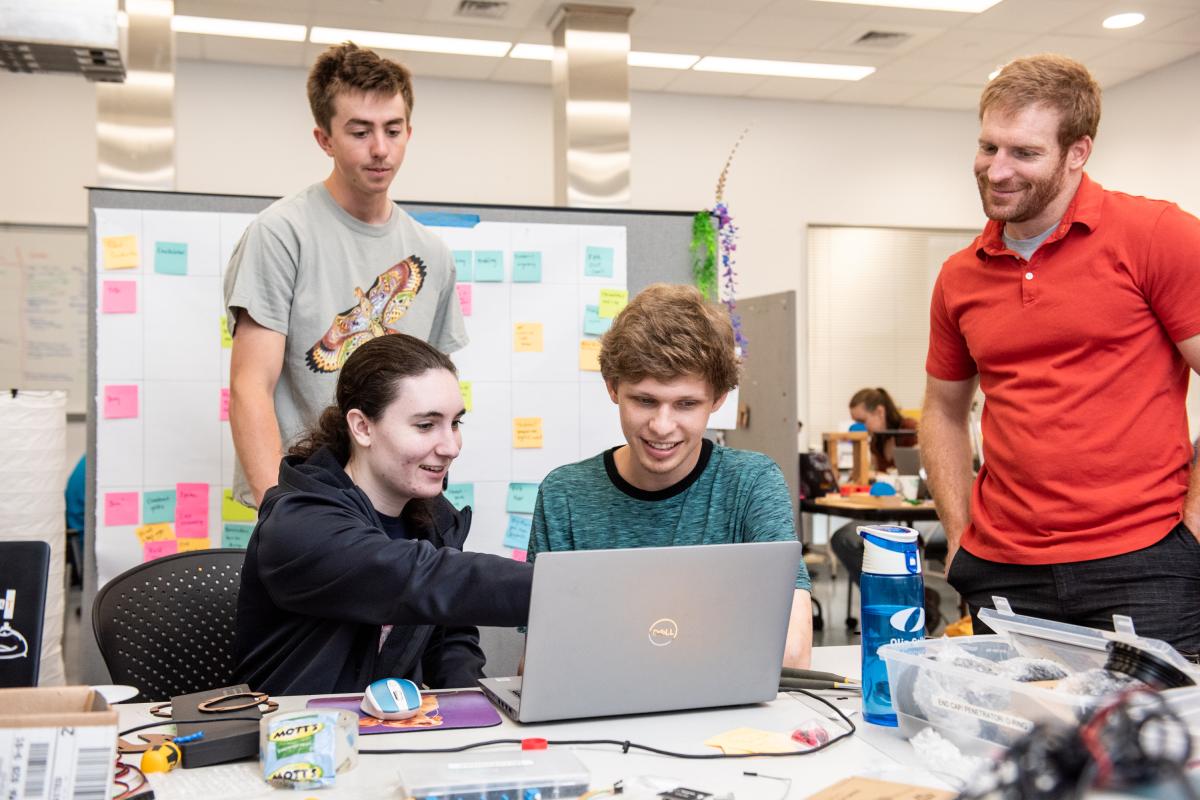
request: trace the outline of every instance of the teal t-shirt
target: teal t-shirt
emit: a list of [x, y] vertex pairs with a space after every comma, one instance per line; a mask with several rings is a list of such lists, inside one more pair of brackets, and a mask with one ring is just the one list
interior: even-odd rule
[[[527, 558], [533, 562], [538, 552], [737, 543], [761, 541], [792, 541], [796, 539], [789, 492], [781, 471], [771, 459], [759, 453], [720, 447], [705, 439], [698, 464], [686, 478], [669, 488], [651, 493], [632, 486], [619, 475], [612, 455], [617, 447], [589, 459], [555, 469], [543, 480], [537, 497]], [[805, 566], [801, 561], [795, 588], [809, 590], [812, 586]]]

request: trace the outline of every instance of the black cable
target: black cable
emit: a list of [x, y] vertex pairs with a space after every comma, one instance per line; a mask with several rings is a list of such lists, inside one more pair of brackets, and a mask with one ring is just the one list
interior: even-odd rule
[[154, 722], [136, 726], [119, 732], [117, 737], [122, 737], [146, 729], [168, 725], [181, 724], [206, 724], [216, 722], [249, 721], [261, 721], [261, 717], [238, 716], [234, 717], [222, 716], [220, 717], [211, 717], [200, 719], [184, 719], [178, 720], [164, 719]]
[[[824, 743], [810, 749], [779, 753], [681, 753], [640, 744], [627, 740], [601, 739], [569, 740], [546, 740], [548, 746], [572, 746], [613, 745], [621, 747], [623, 754], [632, 749], [668, 757], [695, 760], [707, 760], [767, 757], [793, 757], [819, 752], [846, 738], [854, 735], [856, 728], [852, 721], [836, 706], [823, 698], [806, 690], [798, 689], [792, 691], [815, 699], [832, 709], [848, 725], [848, 730]], [[414, 749], [410, 748], [399, 749], [359, 750], [362, 755], [429, 754], [456, 753], [496, 745], [521, 744], [522, 739], [498, 739], [478, 742], [451, 748]]]

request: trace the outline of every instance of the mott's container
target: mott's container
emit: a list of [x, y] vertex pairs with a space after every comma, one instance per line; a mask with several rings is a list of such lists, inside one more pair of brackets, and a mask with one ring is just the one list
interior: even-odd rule
[[895, 727], [898, 723], [893, 707], [887, 668], [878, 651], [881, 646], [924, 638], [924, 588], [916, 530], [899, 526], [874, 525], [858, 527], [857, 531], [864, 541], [863, 565], [860, 581], [862, 641], [862, 669], [864, 720], [874, 724]]
[[352, 770], [357, 763], [358, 716], [348, 711], [307, 711], [282, 712], [263, 718], [260, 724], [260, 760], [264, 780], [276, 787], [307, 790], [333, 786], [337, 776]]

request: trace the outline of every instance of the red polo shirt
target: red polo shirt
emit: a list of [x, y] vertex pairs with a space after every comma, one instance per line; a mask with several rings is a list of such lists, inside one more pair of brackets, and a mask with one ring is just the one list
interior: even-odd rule
[[1187, 486], [1191, 453], [1185, 406], [1189, 369], [1174, 343], [1200, 334], [1200, 221], [1170, 203], [1107, 191], [1084, 175], [1073, 201], [1056, 229], [1027, 262], [1003, 245], [1001, 222], [990, 221], [979, 238], [944, 262], [931, 300], [931, 333], [926, 368], [929, 375], [944, 380], [963, 380], [978, 374], [986, 400], [982, 417], [985, 463], [974, 484], [970, 507], [972, 521], [962, 540], [968, 551], [984, 559], [1009, 563], [1049, 564], [1089, 560], [1131, 552], [1157, 542], [1178, 522]]

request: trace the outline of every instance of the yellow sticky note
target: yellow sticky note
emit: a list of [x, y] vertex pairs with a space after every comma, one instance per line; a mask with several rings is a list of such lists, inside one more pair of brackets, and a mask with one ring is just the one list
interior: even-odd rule
[[539, 417], [531, 418], [513, 418], [513, 448], [543, 448], [543, 420]]
[[712, 737], [705, 741], [705, 745], [718, 748], [727, 754], [744, 753], [784, 753], [793, 752], [800, 749], [788, 734], [744, 727], [731, 730]]
[[473, 410], [473, 398], [472, 383], [469, 381], [460, 381], [459, 384], [465, 411], [469, 412]]
[[600, 341], [586, 339], [580, 341], [579, 360], [579, 369], [583, 371], [600, 371], [599, 357], [601, 348]]
[[628, 303], [628, 291], [615, 289], [601, 289], [599, 298], [598, 315], [601, 318], [615, 318], [620, 312]]
[[219, 319], [220, 323], [220, 333], [221, 347], [224, 349], [231, 349], [232, 345], [232, 337], [229, 331], [226, 315], [221, 315]]
[[136, 535], [143, 544], [149, 542], [173, 540], [175, 536], [171, 523], [157, 523], [139, 526], [136, 530]]
[[184, 537], [177, 539], [177, 552], [184, 552], [207, 549], [211, 547], [209, 537]]
[[135, 268], [139, 266], [138, 244], [136, 235], [101, 237], [103, 269], [107, 270], [126, 269]]
[[240, 503], [234, 498], [232, 489], [224, 489], [222, 500], [222, 520], [230, 522], [257, 522], [257, 511]]
[[543, 352], [543, 323], [519, 322], [514, 325], [513, 346], [515, 352]]

